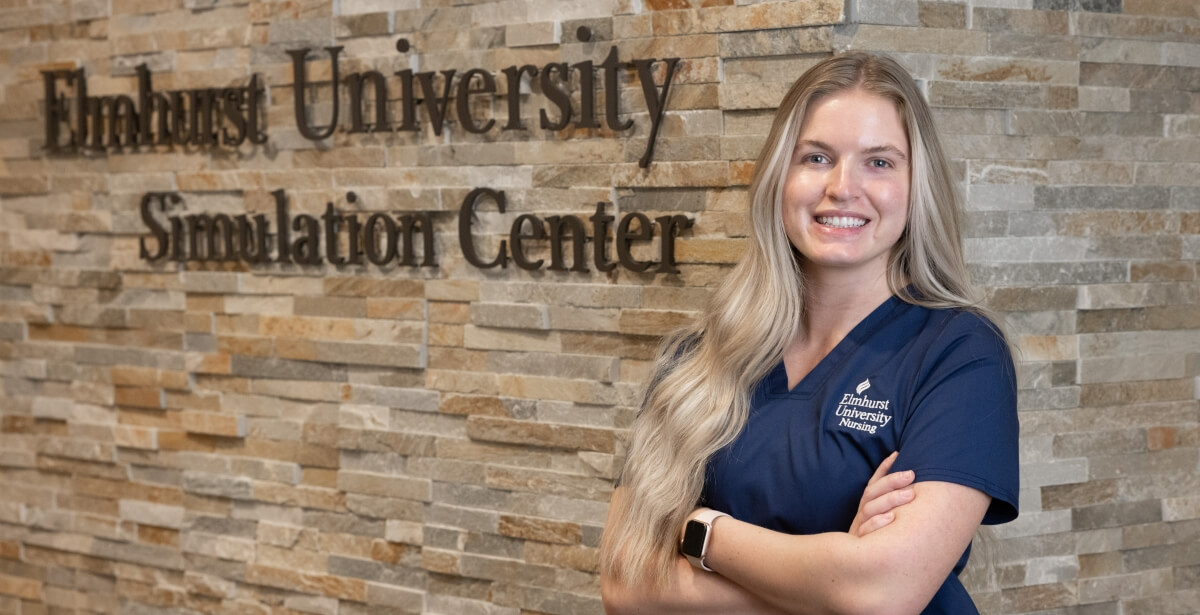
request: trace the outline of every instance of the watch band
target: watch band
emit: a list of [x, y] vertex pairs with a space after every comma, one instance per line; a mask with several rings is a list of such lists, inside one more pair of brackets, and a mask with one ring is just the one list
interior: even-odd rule
[[705, 560], [708, 545], [711, 538], [713, 525], [717, 518], [731, 516], [725, 513], [710, 509], [706, 509], [687, 522], [689, 526], [694, 523], [702, 525], [704, 533], [698, 554], [697, 553], [682, 552], [692, 565], [705, 571], [712, 572], [712, 569], [706, 565]]
[[711, 509], [706, 509], [691, 519], [693, 520], [699, 521], [711, 526], [712, 524], [717, 518], [731, 516], [725, 513]]

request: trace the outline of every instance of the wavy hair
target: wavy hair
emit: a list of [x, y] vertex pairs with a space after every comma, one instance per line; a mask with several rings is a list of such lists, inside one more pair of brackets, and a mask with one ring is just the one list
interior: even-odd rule
[[699, 321], [671, 338], [662, 346], [641, 410], [633, 424], [621, 481], [625, 496], [613, 509], [601, 543], [601, 570], [618, 582], [665, 585], [675, 563], [679, 530], [701, 495], [708, 459], [734, 440], [747, 420], [751, 390], [783, 356], [785, 346], [799, 333], [804, 302], [804, 281], [800, 257], [787, 238], [782, 221], [783, 188], [803, 119], [813, 102], [834, 93], [858, 89], [883, 97], [895, 104], [905, 128], [912, 159], [907, 227], [888, 258], [888, 283], [892, 292], [908, 302], [925, 306], [979, 308], [962, 255], [961, 210], [949, 166], [938, 139], [930, 110], [911, 76], [894, 59], [854, 51], [824, 59], [803, 74], [783, 98], [756, 166], [749, 190], [751, 229], [746, 252], [712, 297]]

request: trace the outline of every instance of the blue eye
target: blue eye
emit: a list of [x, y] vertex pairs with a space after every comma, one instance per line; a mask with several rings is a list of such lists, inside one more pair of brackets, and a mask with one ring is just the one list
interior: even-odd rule
[[892, 166], [891, 162], [883, 159], [874, 159], [869, 162], [873, 168], [888, 168]]
[[829, 161], [827, 157], [822, 154], [811, 154], [805, 157], [806, 161], [817, 164], [824, 164]]

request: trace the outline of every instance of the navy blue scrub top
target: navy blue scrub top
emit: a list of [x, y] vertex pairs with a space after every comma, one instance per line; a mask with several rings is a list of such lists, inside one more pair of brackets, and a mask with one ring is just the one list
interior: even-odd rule
[[[999, 524], [1016, 519], [1019, 483], [1015, 371], [1005, 341], [986, 319], [963, 310], [923, 308], [891, 297], [857, 325], [794, 389], [789, 390], [782, 361], [754, 388], [747, 425], [734, 442], [717, 453], [709, 463], [701, 503], [755, 525], [790, 534], [810, 534], [848, 531], [867, 481], [885, 457], [900, 450], [892, 471], [915, 470], [915, 481], [945, 481], [979, 489], [993, 498], [983, 523]], [[969, 546], [924, 613], [978, 613], [957, 577], [969, 557]]]

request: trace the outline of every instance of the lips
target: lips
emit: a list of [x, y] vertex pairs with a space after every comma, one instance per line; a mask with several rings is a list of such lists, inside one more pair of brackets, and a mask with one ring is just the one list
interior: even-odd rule
[[824, 226], [828, 226], [834, 228], [853, 228], [860, 227], [866, 224], [867, 220], [862, 218], [846, 216], [815, 216], [816, 222]]

